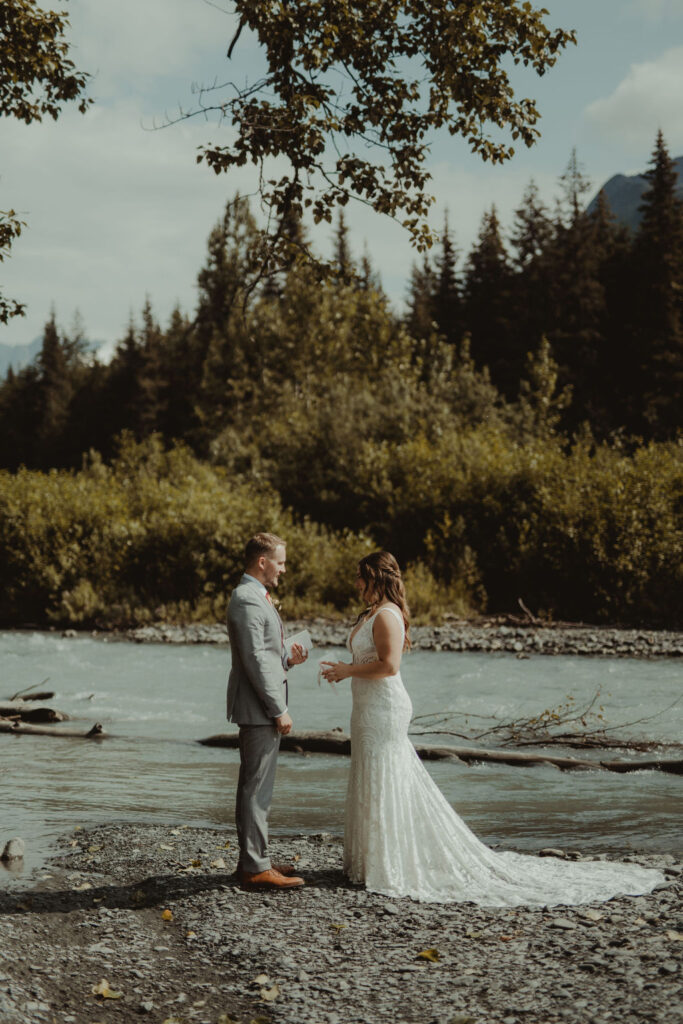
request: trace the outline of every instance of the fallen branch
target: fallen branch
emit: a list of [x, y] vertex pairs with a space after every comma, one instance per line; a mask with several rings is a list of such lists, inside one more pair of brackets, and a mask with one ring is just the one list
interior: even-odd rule
[[[603, 716], [604, 706], [597, 704], [600, 694], [599, 688], [594, 695], [582, 705], [577, 706], [572, 696], [568, 697], [565, 703], [556, 708], [547, 709], [536, 715], [501, 720], [494, 715], [481, 715], [451, 710], [447, 710], [414, 716], [411, 733], [416, 736], [437, 735], [451, 736], [471, 742], [494, 741], [502, 746], [513, 746], [517, 747], [563, 745], [577, 748], [590, 747], [627, 747], [644, 751], [669, 746], [681, 748], [681, 744], [644, 739], [620, 739], [611, 734], [661, 717], [678, 705], [683, 699], [682, 694], [668, 706], [634, 720], [607, 725]], [[470, 725], [470, 719], [493, 723], [484, 728]], [[556, 731], [574, 724], [582, 726], [580, 731]], [[453, 728], [456, 724], [467, 731], [457, 731]]]
[[[43, 685], [49, 681], [49, 677], [47, 677], [40, 683], [34, 684], [24, 689], [19, 691], [9, 698], [10, 702], [19, 699], [22, 695], [30, 692], [38, 687]], [[45, 698], [41, 695], [41, 699], [48, 699], [50, 698]], [[37, 699], [37, 697], [29, 698], [30, 699]]]
[[46, 735], [54, 737], [70, 738], [99, 739], [107, 736], [100, 723], [95, 723], [89, 731], [84, 733], [75, 729], [55, 729], [50, 727], [15, 723], [6, 719], [0, 719], [0, 732], [18, 735]]
[[[597, 761], [544, 754], [527, 753], [508, 750], [495, 750], [465, 747], [430, 747], [414, 745], [419, 757], [424, 760], [458, 760], [468, 763], [494, 763], [518, 766], [530, 766], [542, 764], [550, 764], [563, 770], [590, 769], [601, 769], [623, 773], [642, 770], [658, 770], [683, 775], [683, 759], [636, 761]], [[326, 753], [342, 755], [349, 755], [351, 750], [350, 737], [340, 730], [329, 732], [305, 732], [291, 733], [281, 738], [281, 749], [302, 753]], [[216, 735], [197, 741], [204, 745], [236, 749], [240, 743], [238, 733]]]

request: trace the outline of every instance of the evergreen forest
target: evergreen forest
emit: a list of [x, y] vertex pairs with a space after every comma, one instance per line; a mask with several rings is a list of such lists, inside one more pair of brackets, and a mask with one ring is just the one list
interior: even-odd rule
[[405, 568], [409, 601], [418, 620], [437, 622], [442, 616], [519, 611], [519, 603], [549, 619], [670, 627], [683, 627], [683, 402], [683, 203], [676, 196], [676, 172], [660, 132], [654, 146], [637, 234], [617, 223], [603, 195], [592, 213], [586, 212], [588, 186], [574, 155], [560, 182], [556, 206], [548, 208], [531, 182], [506, 237], [492, 206], [469, 253], [463, 253], [447, 220], [436, 249], [411, 268], [405, 313], [394, 311], [369, 256], [355, 260], [343, 213], [336, 223], [332, 274], [295, 256], [308, 245], [302, 223], [285, 224], [292, 260], [276, 273], [260, 273], [260, 230], [246, 198], [232, 199], [209, 237], [205, 264], [198, 273], [198, 304], [192, 316], [177, 308], [166, 325], [157, 322], [151, 300], [127, 329], [108, 364], [96, 359], [78, 328], [64, 333], [50, 317], [37, 361], [0, 383], [0, 623], [117, 626], [153, 621], [221, 620], [247, 535], [262, 528], [288, 538], [288, 573], [282, 588], [283, 611], [290, 616], [347, 613], [354, 600], [355, 560], [373, 547], [389, 547]]

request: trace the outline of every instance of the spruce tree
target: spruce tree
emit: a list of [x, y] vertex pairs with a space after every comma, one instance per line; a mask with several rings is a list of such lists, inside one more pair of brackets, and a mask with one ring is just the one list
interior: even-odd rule
[[513, 311], [510, 351], [510, 379], [509, 398], [515, 392], [513, 381], [519, 382], [525, 372], [527, 353], [537, 349], [543, 337], [554, 325], [551, 297], [552, 285], [552, 262], [550, 258], [554, 239], [554, 226], [548, 210], [541, 198], [537, 185], [531, 180], [524, 193], [521, 204], [516, 211], [510, 239], [512, 247], [513, 282], [512, 301]]
[[109, 426], [101, 454], [109, 458], [115, 450], [114, 439], [123, 429], [131, 432], [136, 439], [140, 439], [144, 436], [142, 411], [143, 407], [142, 378], [144, 373], [145, 359], [141, 342], [134, 322], [131, 317], [125, 336], [117, 344], [104, 382], [102, 400], [102, 414], [104, 420]]
[[459, 342], [463, 329], [461, 296], [456, 271], [457, 253], [449, 226], [447, 212], [440, 240], [440, 250], [436, 258], [435, 278], [432, 302], [433, 315], [439, 332], [449, 344], [455, 344]]
[[590, 423], [593, 433], [599, 437], [605, 437], [626, 425], [629, 418], [629, 389], [624, 378], [624, 372], [628, 365], [628, 338], [630, 327], [630, 284], [632, 237], [628, 228], [620, 223], [611, 210], [605, 193], [601, 189], [594, 209], [590, 216], [593, 234], [593, 243], [598, 261], [598, 274], [604, 297], [601, 325], [601, 344], [598, 353]]
[[248, 330], [245, 304], [248, 291], [258, 276], [260, 234], [246, 198], [238, 196], [227, 204], [223, 217], [209, 235], [207, 263], [198, 276], [199, 299], [194, 336], [197, 340], [196, 365], [201, 367], [197, 406], [202, 425], [202, 445], [206, 448], [214, 436], [227, 422], [237, 394], [247, 387], [247, 378], [259, 377], [262, 360], [259, 351], [259, 340]]
[[471, 354], [478, 368], [488, 367], [494, 384], [507, 394], [515, 387], [515, 361], [511, 346], [512, 307], [511, 302], [512, 274], [508, 256], [501, 235], [500, 226], [495, 206], [483, 218], [478, 238], [468, 257], [465, 271], [464, 288], [465, 323], [471, 335]]
[[642, 394], [642, 420], [644, 431], [659, 437], [671, 437], [683, 423], [683, 203], [676, 194], [677, 178], [675, 165], [669, 155], [663, 135], [659, 130], [646, 178], [649, 184], [640, 207], [642, 217], [635, 243], [633, 284], [635, 300], [631, 374], [634, 397]]
[[591, 217], [585, 210], [585, 197], [591, 185], [584, 176], [574, 150], [562, 179], [563, 199], [557, 210], [554, 242], [550, 252], [552, 319], [547, 336], [560, 368], [560, 384], [571, 386], [573, 398], [570, 425], [575, 426], [586, 418], [591, 419], [604, 387], [597, 375], [604, 343], [603, 330], [606, 310], [604, 289], [600, 278], [601, 254], [596, 246], [595, 225]]
[[345, 218], [343, 209], [340, 208], [338, 215], [337, 224], [334, 237], [334, 261], [338, 274], [342, 281], [347, 281], [354, 271], [354, 264], [349, 243], [349, 233]]
[[200, 424], [196, 409], [199, 393], [201, 367], [197, 365], [197, 344], [193, 325], [177, 306], [173, 311], [165, 335], [166, 370], [165, 377], [167, 390], [165, 406], [160, 428], [166, 439], [182, 439], [193, 446], [197, 444]]
[[61, 465], [64, 454], [64, 436], [69, 419], [70, 405], [75, 390], [68, 348], [60, 336], [53, 311], [44, 328], [42, 347], [37, 360], [40, 378], [40, 407], [39, 420], [36, 426], [37, 462], [43, 469]]
[[141, 433], [143, 437], [163, 428], [168, 405], [168, 354], [166, 350], [165, 338], [160, 326], [154, 316], [149, 297], [147, 297], [142, 312], [142, 328], [139, 335], [139, 341], [142, 358], [138, 382], [140, 401], [139, 417]]
[[[429, 257], [425, 255], [421, 265], [412, 264], [407, 302], [408, 310], [405, 320], [405, 325], [410, 335], [415, 341], [420, 343], [431, 337], [438, 329], [435, 319], [434, 300], [437, 278], [436, 271]], [[421, 349], [422, 345], [416, 347]]]

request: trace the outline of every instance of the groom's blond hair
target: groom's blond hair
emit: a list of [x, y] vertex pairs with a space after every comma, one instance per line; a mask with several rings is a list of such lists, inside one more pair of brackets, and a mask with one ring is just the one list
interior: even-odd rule
[[277, 547], [280, 546], [286, 547], [286, 541], [274, 534], [265, 532], [259, 532], [249, 539], [245, 547], [245, 565], [247, 568], [253, 565], [261, 556], [272, 557]]

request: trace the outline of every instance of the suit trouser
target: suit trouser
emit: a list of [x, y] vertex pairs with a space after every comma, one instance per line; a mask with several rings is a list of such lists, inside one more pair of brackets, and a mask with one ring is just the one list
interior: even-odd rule
[[248, 873], [258, 873], [270, 868], [271, 863], [267, 853], [268, 839], [268, 819], [274, 784], [281, 735], [273, 725], [239, 725], [240, 768], [237, 791], [235, 816], [240, 852], [240, 862], [242, 869]]

